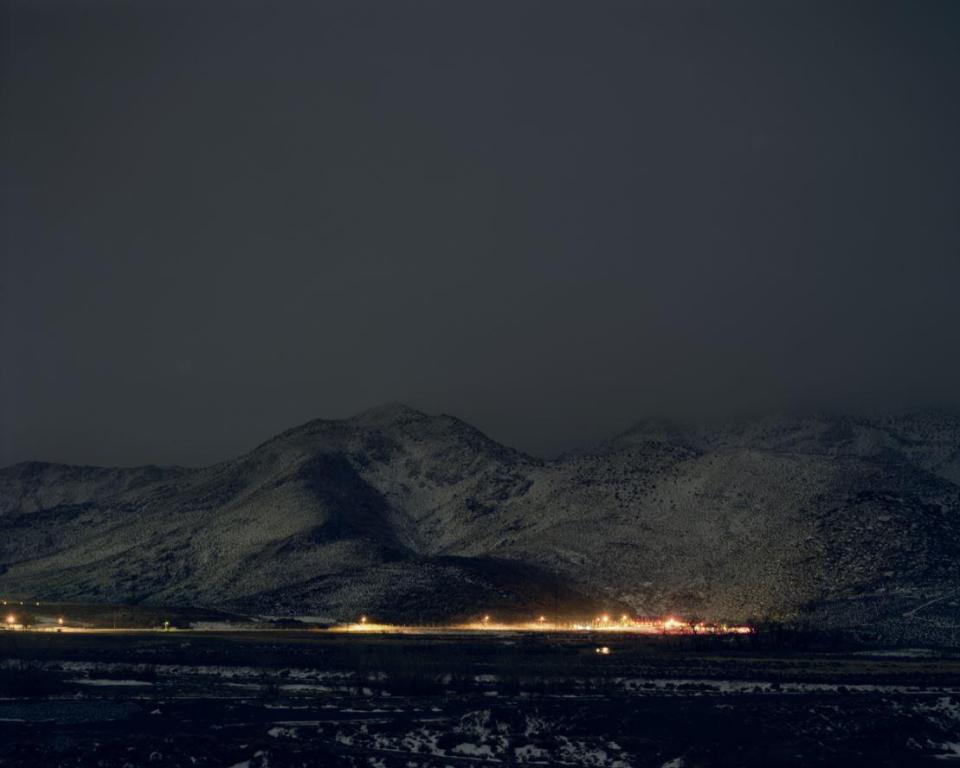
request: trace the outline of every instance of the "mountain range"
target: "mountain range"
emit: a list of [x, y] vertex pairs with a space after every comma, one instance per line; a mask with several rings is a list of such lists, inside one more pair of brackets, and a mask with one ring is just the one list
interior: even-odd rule
[[586, 615], [602, 610], [732, 621], [786, 618], [832, 628], [851, 628], [896, 642], [952, 642], [960, 625], [960, 416], [936, 410], [872, 417], [783, 414], [705, 424], [647, 420], [597, 446], [547, 461], [505, 447], [457, 418], [389, 403], [344, 420], [315, 420], [281, 434], [236, 459], [205, 468], [161, 467], [103, 468], [27, 462], [0, 469], [0, 594], [33, 598], [205, 606], [266, 614], [351, 619], [362, 613], [387, 621], [435, 621], [479, 616]]

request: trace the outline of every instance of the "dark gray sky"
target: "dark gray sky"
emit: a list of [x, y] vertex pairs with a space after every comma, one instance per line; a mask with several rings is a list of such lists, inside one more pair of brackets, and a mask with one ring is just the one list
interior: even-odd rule
[[390, 399], [461, 416], [502, 441], [536, 452], [553, 452], [618, 431], [640, 416], [786, 407], [857, 408], [960, 403], [960, 2], [937, 2], [480, 2], [54, 2], [3, 2], [0, 84], [0, 279], [0, 465], [30, 458], [90, 463], [205, 463], [234, 455], [282, 429], [318, 416], [338, 417]]

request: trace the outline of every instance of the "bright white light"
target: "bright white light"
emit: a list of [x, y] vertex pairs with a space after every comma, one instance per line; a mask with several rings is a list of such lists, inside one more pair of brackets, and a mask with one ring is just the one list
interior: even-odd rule
[[673, 617], [670, 617], [665, 620], [663, 625], [665, 630], [673, 630], [678, 629], [684, 625], [677, 619]]

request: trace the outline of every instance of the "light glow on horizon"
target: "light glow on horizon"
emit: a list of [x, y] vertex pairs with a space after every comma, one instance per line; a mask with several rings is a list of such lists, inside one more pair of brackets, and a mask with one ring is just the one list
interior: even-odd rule
[[632, 618], [624, 614], [617, 622], [611, 621], [610, 616], [603, 614], [588, 622], [562, 622], [548, 621], [542, 614], [527, 621], [504, 622], [494, 621], [488, 613], [476, 621], [466, 623], [428, 626], [376, 624], [365, 621], [363, 616], [360, 622], [332, 627], [330, 631], [339, 632], [417, 634], [424, 634], [432, 632], [597, 632], [654, 635], [743, 635], [752, 633], [754, 629], [745, 625], [709, 624], [702, 621], [688, 622], [672, 615], [664, 618]]

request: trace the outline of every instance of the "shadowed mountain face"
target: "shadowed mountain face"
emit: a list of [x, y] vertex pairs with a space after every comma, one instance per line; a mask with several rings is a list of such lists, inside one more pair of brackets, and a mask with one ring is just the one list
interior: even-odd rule
[[935, 412], [871, 419], [820, 416], [767, 418], [706, 427], [653, 422], [641, 424], [593, 450], [546, 463], [504, 447], [456, 419], [391, 404], [342, 421], [315, 421], [284, 433], [239, 459], [203, 469], [167, 468], [109, 469], [28, 463], [0, 470], [0, 591], [11, 595], [189, 604], [344, 618], [363, 612], [394, 621], [471, 617], [487, 611], [523, 616], [628, 608], [643, 614], [677, 612], [716, 620], [799, 615], [833, 626], [872, 626], [889, 638], [949, 637], [960, 611], [960, 418]]

